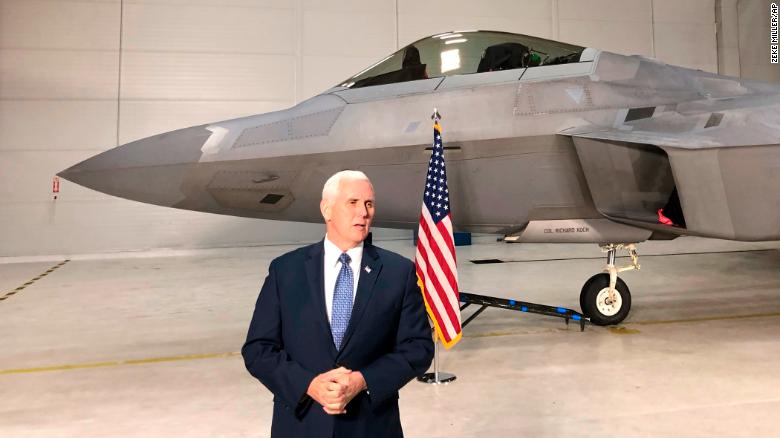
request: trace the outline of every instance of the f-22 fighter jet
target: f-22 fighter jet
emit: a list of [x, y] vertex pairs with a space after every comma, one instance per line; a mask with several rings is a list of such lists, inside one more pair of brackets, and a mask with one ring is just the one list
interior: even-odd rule
[[[202, 125], [153, 136], [111, 149], [61, 172], [61, 177], [111, 195], [159, 205], [213, 213], [286, 221], [320, 222], [319, 194], [326, 177], [345, 168], [362, 170], [372, 179], [378, 200], [376, 226], [413, 229], [417, 227], [431, 141], [430, 113], [435, 106], [442, 113], [451, 205], [455, 230], [498, 233], [515, 242], [593, 242], [607, 252], [607, 271], [593, 276], [583, 286], [580, 299], [583, 312], [596, 324], [617, 324], [628, 315], [632, 296], [617, 273], [638, 267], [635, 244], [650, 239], [672, 239], [683, 234], [744, 241], [780, 240], [780, 86], [672, 66], [640, 56], [626, 56], [534, 37], [502, 32], [472, 31], [439, 34], [414, 42], [338, 85], [287, 110]], [[633, 264], [616, 268], [616, 251], [628, 250]]]

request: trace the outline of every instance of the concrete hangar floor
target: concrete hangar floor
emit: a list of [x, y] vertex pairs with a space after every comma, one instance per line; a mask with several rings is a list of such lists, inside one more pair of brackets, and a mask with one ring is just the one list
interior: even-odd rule
[[[457, 374], [457, 381], [443, 387], [411, 382], [401, 392], [402, 420], [408, 437], [493, 437], [774, 436], [780, 404], [777, 352], [780, 345], [780, 242], [746, 244], [684, 237], [672, 242], [649, 242], [639, 246], [641, 271], [622, 274], [634, 294], [631, 316], [618, 328], [566, 326], [561, 319], [490, 308], [466, 328], [461, 343], [440, 356], [440, 370]], [[268, 436], [272, 395], [246, 373], [239, 353], [256, 297], [270, 260], [293, 247], [289, 245], [71, 259], [0, 263], [0, 356], [0, 437], [154, 437], [158, 436], [219, 437]], [[601, 269], [605, 260], [595, 245], [559, 245], [505, 244], [479, 238], [471, 247], [458, 247], [462, 290], [578, 309], [578, 292], [586, 279]], [[411, 257], [414, 249], [408, 240], [377, 243]], [[499, 264], [474, 264], [469, 261], [488, 258], [506, 261]]]

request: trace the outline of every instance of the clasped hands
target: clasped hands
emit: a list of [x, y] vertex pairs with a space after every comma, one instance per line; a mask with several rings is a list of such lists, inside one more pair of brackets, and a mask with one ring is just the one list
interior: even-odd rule
[[362, 374], [358, 371], [352, 371], [344, 367], [340, 367], [321, 374], [315, 377], [310, 384], [308, 389], [307, 394], [321, 405], [326, 413], [331, 415], [342, 414], [346, 413], [346, 405], [360, 392], [366, 388], [366, 383]]

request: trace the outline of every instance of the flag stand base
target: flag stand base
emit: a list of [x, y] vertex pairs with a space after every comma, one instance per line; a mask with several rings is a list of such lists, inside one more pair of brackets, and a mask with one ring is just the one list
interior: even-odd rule
[[418, 377], [417, 380], [423, 383], [436, 385], [443, 384], [447, 384], [457, 379], [456, 376], [450, 373], [440, 372], [438, 368], [439, 344], [438, 339], [434, 341], [435, 346], [433, 364], [434, 368], [434, 372], [430, 373], [426, 373]]
[[423, 383], [436, 385], [441, 384], [447, 384], [455, 380], [456, 380], [456, 375], [449, 373], [439, 372], [437, 378], [436, 373], [426, 373], [416, 379]]

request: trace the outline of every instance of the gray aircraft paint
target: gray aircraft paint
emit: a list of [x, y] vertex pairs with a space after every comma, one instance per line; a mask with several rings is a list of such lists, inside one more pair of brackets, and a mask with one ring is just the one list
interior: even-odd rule
[[[322, 185], [333, 172], [348, 168], [364, 170], [374, 182], [378, 203], [376, 226], [416, 229], [432, 135], [429, 116], [435, 106], [441, 113], [446, 157], [454, 225], [457, 230], [504, 233], [526, 242], [626, 242], [688, 234], [739, 240], [780, 240], [780, 123], [778, 108], [780, 87], [672, 66], [638, 56], [624, 56], [587, 48], [576, 63], [442, 77], [359, 88], [335, 87], [290, 109], [179, 130], [129, 143], [93, 157], [60, 173], [64, 178], [112, 195], [165, 206], [230, 215], [292, 221], [321, 222], [318, 204]], [[687, 229], [658, 224], [656, 214], [677, 187]], [[546, 229], [573, 229], [587, 232], [544, 233]]]

